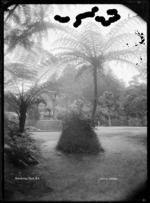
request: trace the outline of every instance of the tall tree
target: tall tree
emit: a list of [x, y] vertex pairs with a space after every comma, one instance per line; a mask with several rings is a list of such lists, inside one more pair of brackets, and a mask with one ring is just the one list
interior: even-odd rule
[[[93, 77], [94, 89], [94, 98], [92, 116], [93, 121], [95, 116], [98, 100], [97, 89], [98, 71], [102, 74], [106, 71], [106, 64], [111, 61], [117, 61], [121, 65], [125, 64], [130, 67], [134, 66], [134, 67], [138, 64], [140, 67], [141, 63], [140, 57], [144, 57], [146, 55], [146, 51], [145, 40], [141, 42], [141, 35], [131, 31], [126, 27], [131, 25], [139, 28], [139, 26], [144, 23], [137, 17], [133, 17], [126, 20], [121, 21], [110, 31], [105, 38], [100, 31], [100, 28], [94, 24], [88, 24], [82, 28], [81, 32], [76, 32], [72, 30], [70, 34], [61, 38], [56, 43], [57, 50], [56, 55], [61, 61], [61, 65], [72, 62], [76, 67], [78, 71], [78, 76], [82, 74], [84, 71], [89, 70], [91, 71]], [[140, 33], [140, 31], [137, 32]]]

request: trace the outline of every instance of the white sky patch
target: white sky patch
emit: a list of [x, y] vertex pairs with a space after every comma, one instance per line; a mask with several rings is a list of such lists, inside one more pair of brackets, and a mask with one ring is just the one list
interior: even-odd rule
[[120, 79], [124, 81], [126, 86], [130, 85], [128, 84], [130, 80], [131, 82], [132, 78], [132, 77], [138, 74], [138, 70], [137, 72], [136, 68], [130, 67], [127, 66], [122, 64], [121, 67], [119, 63], [119, 65], [114, 61], [115, 62], [111, 62], [111, 68], [116, 76]]

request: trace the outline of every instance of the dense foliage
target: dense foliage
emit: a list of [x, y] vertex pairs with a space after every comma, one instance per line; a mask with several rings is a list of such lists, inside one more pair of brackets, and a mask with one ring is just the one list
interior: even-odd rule
[[23, 176], [21, 177], [27, 176], [27, 171], [22, 170], [24, 169], [28, 169], [29, 167], [39, 163], [38, 159], [40, 154], [40, 152], [35, 142], [31, 137], [31, 133], [30, 135], [29, 132], [20, 133], [18, 128], [18, 124], [17, 123], [10, 120], [6, 117], [5, 118], [5, 124], [4, 145], [4, 159], [5, 169], [4, 173], [5, 183], [4, 190], [5, 194], [5, 198], [7, 199], [12, 196], [15, 191], [19, 191], [28, 189], [25, 187], [27, 186], [29, 191], [29, 187], [31, 187], [31, 184], [23, 184], [23, 182], [17, 183], [19, 182], [14, 178]]
[[120, 98], [120, 105], [122, 106], [125, 118], [126, 116], [128, 120], [128, 125], [135, 126], [146, 126], [147, 124], [147, 88], [146, 84], [132, 84], [128, 88], [127, 87], [125, 92], [123, 92]]

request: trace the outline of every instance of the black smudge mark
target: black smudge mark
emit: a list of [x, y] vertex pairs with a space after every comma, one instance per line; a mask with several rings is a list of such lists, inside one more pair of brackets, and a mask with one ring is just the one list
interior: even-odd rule
[[107, 9], [107, 14], [109, 15], [113, 15], [115, 16], [111, 17], [107, 20], [105, 20], [105, 18], [101, 16], [96, 16], [95, 19], [97, 22], [102, 22], [100, 23], [104, 26], [109, 26], [110, 24], [115, 22], [119, 20], [121, 17], [118, 13], [119, 12], [115, 9], [109, 9], [108, 11]]
[[99, 10], [98, 7], [93, 7], [92, 10], [93, 11], [82, 13], [76, 16], [76, 20], [74, 24], [72, 25], [77, 28], [82, 22], [81, 20], [85, 18], [92, 17], [94, 17], [96, 12]]
[[66, 23], [70, 21], [70, 18], [68, 16], [64, 17], [58, 16], [60, 15], [55, 15], [54, 19], [57, 21], [59, 21], [61, 23]]

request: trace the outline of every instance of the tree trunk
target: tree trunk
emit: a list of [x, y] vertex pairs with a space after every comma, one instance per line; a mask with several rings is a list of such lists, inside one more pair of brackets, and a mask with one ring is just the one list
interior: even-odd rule
[[27, 111], [26, 107], [22, 106], [20, 110], [19, 123], [19, 129], [21, 133], [24, 132], [25, 128], [26, 117], [26, 113]]
[[50, 112], [52, 111], [48, 111], [49, 114], [48, 117], [50, 120]]
[[93, 122], [94, 120], [97, 107], [97, 68], [95, 65], [93, 73], [94, 85], [94, 101], [93, 106], [92, 117]]
[[110, 113], [108, 113], [108, 121], [110, 127], [111, 125], [111, 120]]
[[56, 95], [55, 98], [53, 100], [53, 120], [56, 120], [56, 114], [55, 110], [56, 102]]

